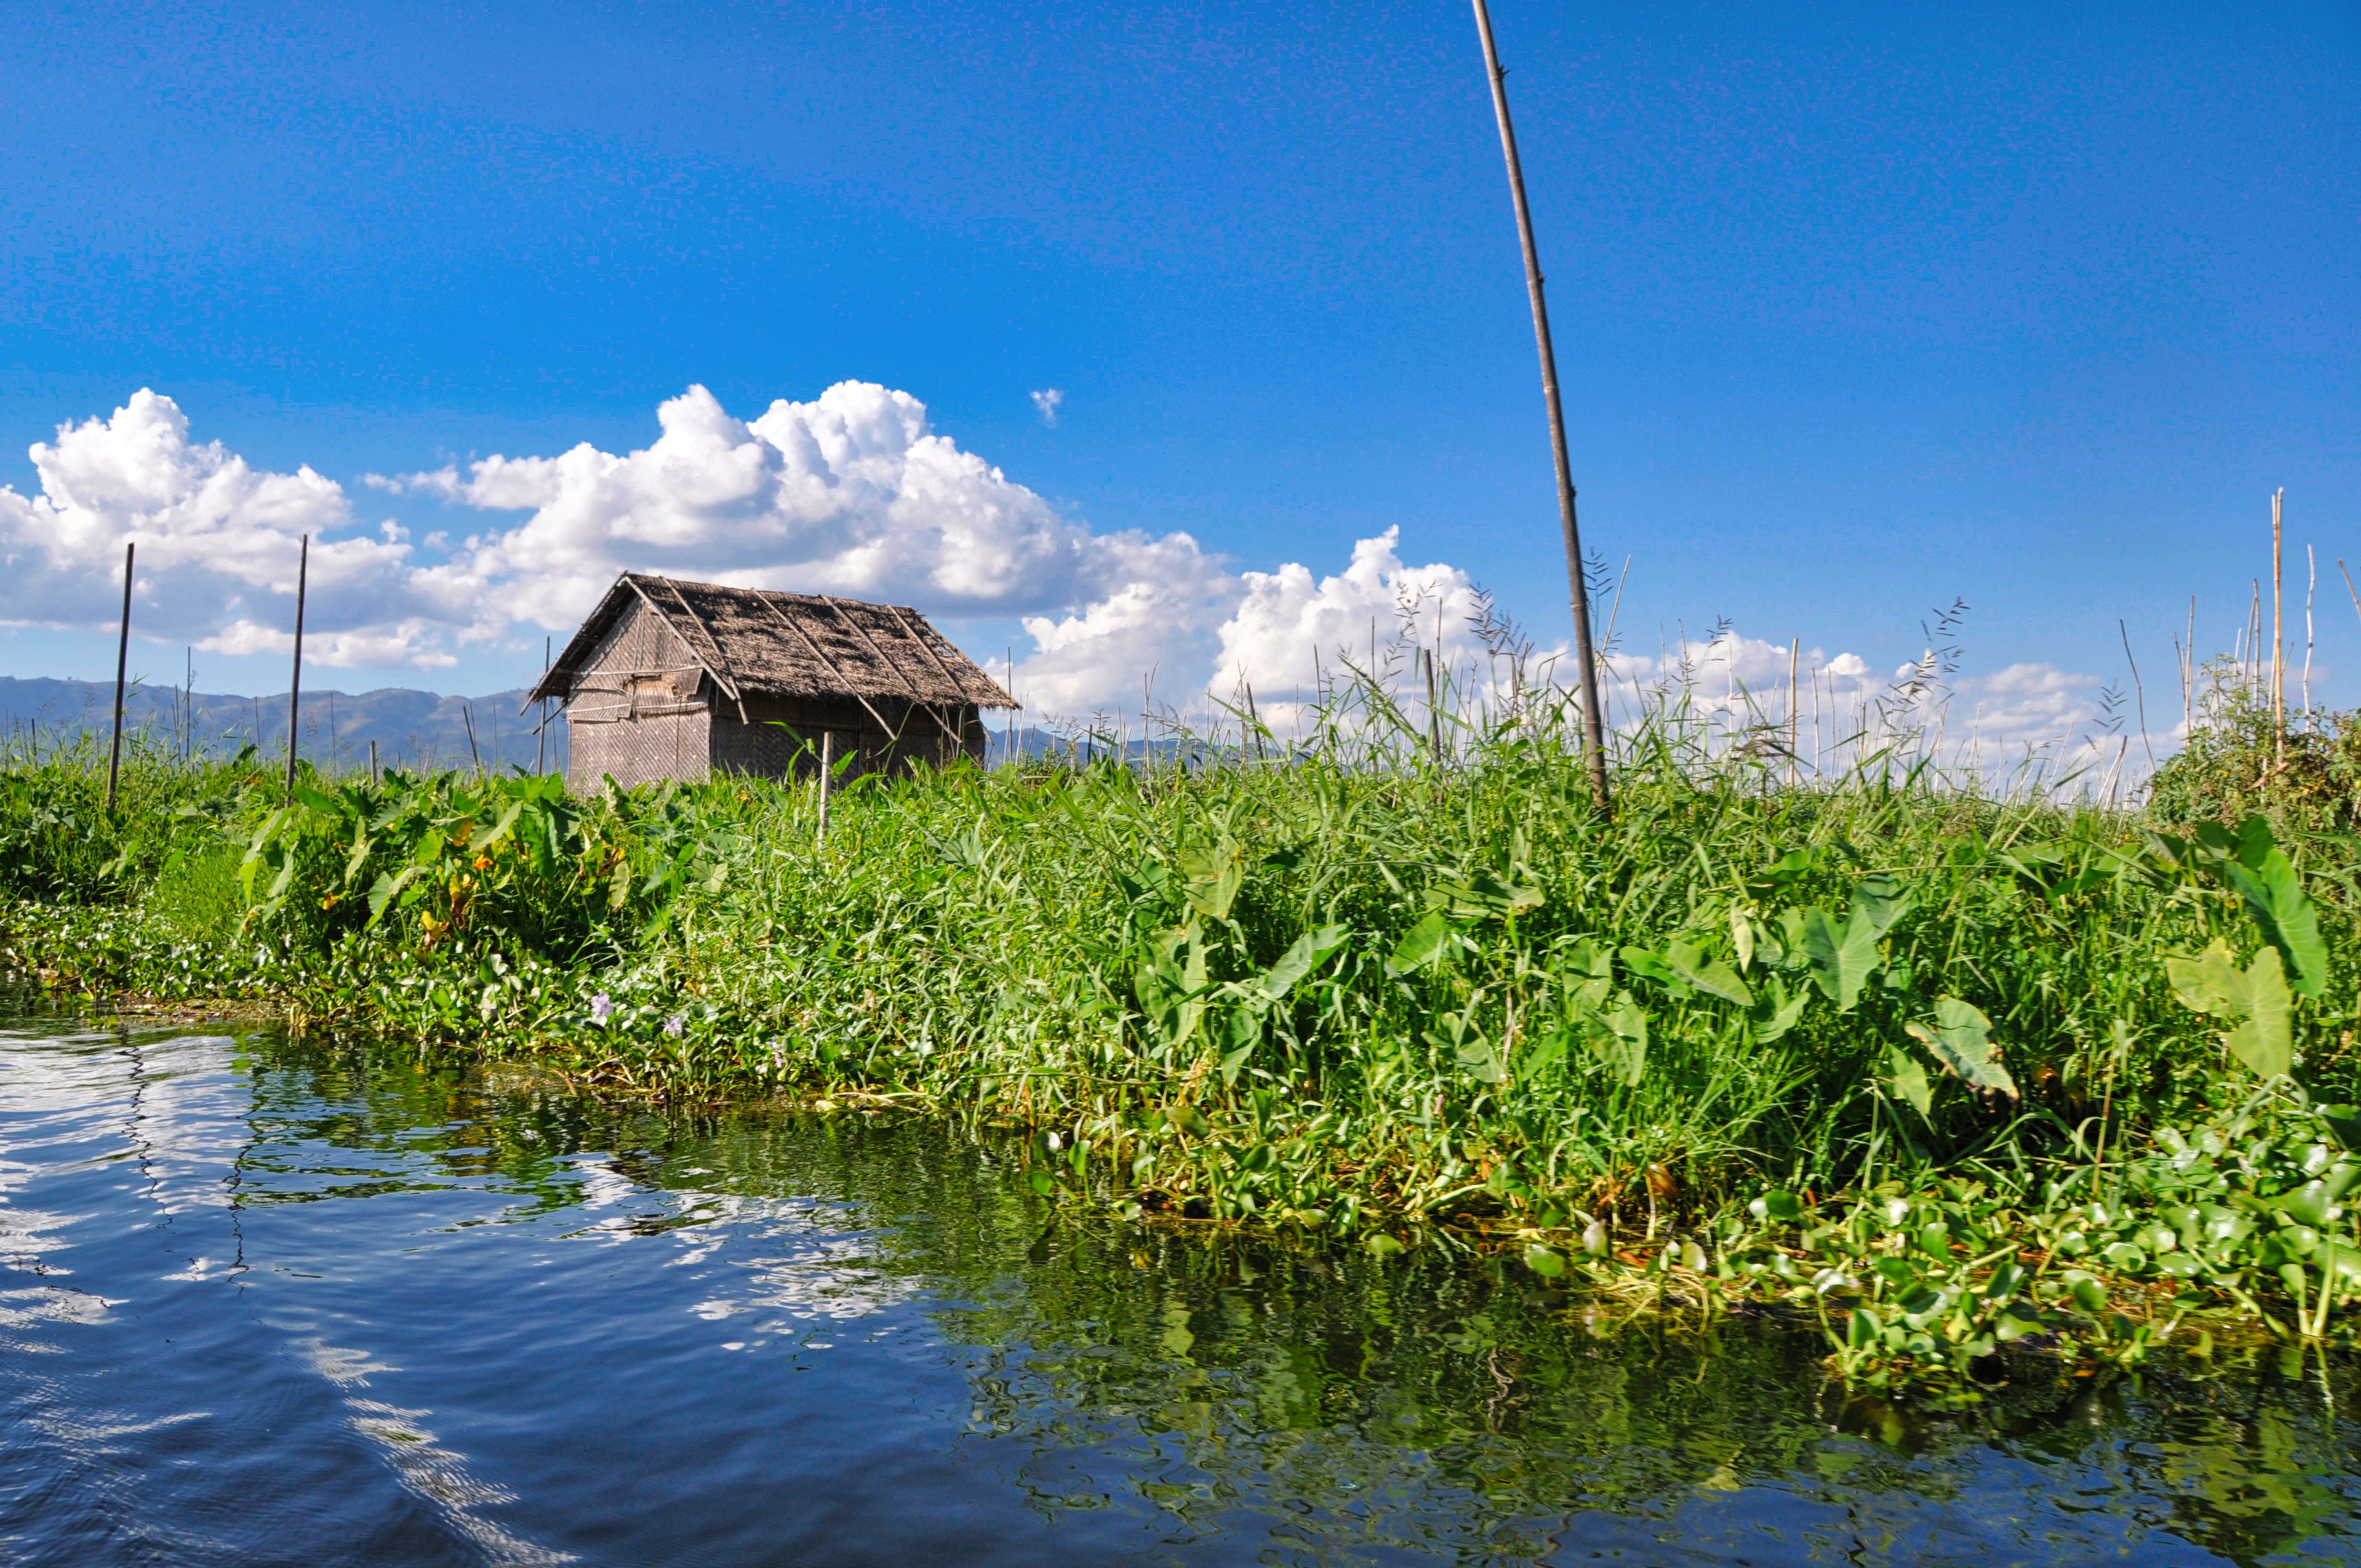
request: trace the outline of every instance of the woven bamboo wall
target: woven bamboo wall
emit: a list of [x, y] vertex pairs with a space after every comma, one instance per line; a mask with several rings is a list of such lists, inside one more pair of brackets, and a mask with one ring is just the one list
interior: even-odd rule
[[711, 766], [710, 722], [703, 668], [664, 619], [635, 604], [602, 637], [566, 708], [572, 744], [566, 777], [568, 789], [577, 794], [595, 794], [607, 775], [626, 785], [675, 779], [686, 782], [705, 779]]

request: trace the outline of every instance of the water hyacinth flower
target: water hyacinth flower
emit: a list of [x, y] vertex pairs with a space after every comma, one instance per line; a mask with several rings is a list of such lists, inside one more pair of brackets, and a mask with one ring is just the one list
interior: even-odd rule
[[665, 1020], [663, 1025], [663, 1031], [667, 1036], [678, 1037], [683, 1034], [685, 1026], [685, 1014], [675, 1014]]
[[603, 1027], [611, 1018], [614, 1009], [610, 997], [603, 992], [593, 995], [589, 1003], [591, 1022]]

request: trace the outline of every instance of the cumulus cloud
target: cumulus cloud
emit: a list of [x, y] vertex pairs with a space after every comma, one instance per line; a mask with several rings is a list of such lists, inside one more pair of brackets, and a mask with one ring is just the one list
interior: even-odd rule
[[1029, 397], [1045, 425], [1054, 428], [1058, 424], [1059, 411], [1064, 400], [1064, 393], [1060, 389], [1051, 388], [1031, 391]]
[[1065, 711], [1127, 698], [1142, 670], [1159, 666], [1187, 686], [1201, 683], [1239, 582], [1227, 565], [1184, 532], [1094, 532], [931, 427], [924, 405], [905, 392], [846, 381], [806, 403], [781, 400], [751, 422], [735, 419], [701, 386], [661, 405], [655, 442], [620, 455], [585, 444], [555, 456], [495, 456], [429, 472], [362, 477], [371, 490], [429, 497], [480, 512], [525, 515], [452, 540], [434, 531], [416, 547], [396, 523], [357, 531], [345, 489], [306, 466], [291, 476], [258, 471], [219, 444], [193, 442], [185, 414], [168, 398], [144, 389], [110, 418], [61, 428], [56, 442], [32, 447], [39, 494], [0, 488], [0, 552], [12, 578], [0, 591], [0, 621], [93, 629], [113, 623], [124, 541], [140, 543], [138, 631], [226, 652], [266, 652], [289, 642], [298, 536], [313, 533], [311, 622], [324, 663], [448, 666], [467, 649], [570, 630], [623, 569], [912, 603], [934, 616], [1020, 618], [1038, 646], [1020, 681], [1045, 704]]
[[[1137, 712], [1150, 681], [1157, 704], [1202, 712], [1252, 687], [1266, 720], [1291, 725], [1325, 675], [1371, 656], [1401, 675], [1399, 638], [1436, 650], [1456, 693], [1497, 698], [1504, 677], [1499, 639], [1478, 632], [1488, 602], [1466, 572], [1446, 563], [1406, 564], [1396, 531], [1357, 543], [1345, 568], [1323, 576], [1301, 563], [1240, 571], [1183, 532], [1097, 532], [931, 427], [925, 405], [903, 391], [850, 381], [740, 421], [700, 386], [660, 405], [654, 441], [621, 455], [582, 444], [553, 456], [496, 456], [417, 474], [362, 476], [367, 490], [428, 499], [478, 520], [412, 540], [398, 522], [357, 521], [345, 489], [306, 466], [291, 474], [260, 471], [217, 442], [198, 442], [172, 400], [144, 389], [109, 417], [69, 425], [30, 450], [38, 493], [0, 488], [0, 623], [110, 629], [118, 609], [124, 543], [140, 547], [136, 631], [226, 653], [283, 652], [290, 642], [299, 536], [313, 535], [306, 656], [338, 665], [450, 667], [471, 649], [538, 647], [542, 633], [570, 631], [622, 569], [902, 602], [950, 620], [1016, 620], [1033, 645], [1014, 680], [1034, 718]], [[1955, 759], [1991, 768], [2029, 750], [2126, 766], [2124, 714], [2099, 679], [2037, 663], [1938, 682], [1875, 669], [1854, 652], [1797, 649], [1799, 749], [1822, 751], [1868, 723], [1927, 726]], [[1607, 662], [1610, 712], [1622, 723], [1671, 695], [1733, 735], [1784, 708], [1790, 647], [1726, 630], [1655, 652], [1619, 651]], [[1569, 682], [1572, 668], [1562, 646], [1528, 651], [1517, 680]]]
[[[139, 546], [133, 625], [145, 635], [226, 652], [289, 647], [301, 536], [312, 533], [309, 615], [324, 661], [349, 662], [384, 646], [388, 629], [425, 627], [436, 612], [414, 592], [407, 543], [397, 535], [325, 537], [353, 521], [342, 488], [306, 466], [291, 475], [258, 471], [218, 443], [192, 442], [186, 417], [170, 399], [143, 389], [109, 417], [60, 427], [56, 440], [29, 448], [41, 489], [31, 498], [0, 487], [0, 620], [9, 624], [60, 628], [112, 626], [120, 611], [121, 569], [126, 543]], [[397, 630], [408, 663], [448, 663], [435, 649]]]

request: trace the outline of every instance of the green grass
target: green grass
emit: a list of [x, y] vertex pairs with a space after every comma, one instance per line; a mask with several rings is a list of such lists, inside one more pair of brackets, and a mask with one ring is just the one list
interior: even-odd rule
[[1083, 1201], [1350, 1238], [1375, 1250], [1469, 1243], [1510, 1248], [1542, 1277], [1690, 1301], [1756, 1296], [1823, 1325], [1847, 1375], [1972, 1385], [2018, 1345], [2065, 1340], [2120, 1359], [2232, 1322], [2305, 1340], [2345, 1334], [2342, 1302], [2361, 1285], [2361, 1237], [2338, 1201], [2356, 1180], [2356, 894], [2343, 726], [2297, 736], [2300, 775], [2236, 705], [2160, 777], [2151, 811], [1987, 795], [1891, 738], [1858, 747], [1843, 773], [1798, 784], [1776, 747], [1728, 743], [1675, 702], [1626, 729], [1612, 815], [1595, 812], [1563, 712], [1462, 713], [1448, 738], [1407, 721], [1367, 682], [1345, 691], [1303, 745], [1257, 733], [1175, 751], [1159, 765], [1027, 766], [861, 782], [836, 796], [822, 843], [811, 789], [737, 781], [571, 801], [550, 780], [309, 776], [292, 806], [253, 760], [192, 768], [135, 751], [117, 813], [99, 809], [90, 751], [25, 760], [0, 774], [0, 858], [18, 964], [96, 991], [266, 994], [313, 1021], [550, 1063], [619, 1092], [881, 1096], [1022, 1130], [1039, 1187]]

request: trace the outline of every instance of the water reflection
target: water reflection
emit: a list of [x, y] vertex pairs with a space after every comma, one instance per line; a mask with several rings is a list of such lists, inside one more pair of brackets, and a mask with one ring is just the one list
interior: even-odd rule
[[766, 1112], [664, 1114], [586, 1102], [529, 1075], [425, 1070], [399, 1052], [25, 1027], [0, 1043], [0, 1540], [21, 1561], [629, 1563], [1975, 1563], [2356, 1562], [2352, 1366], [2312, 1361], [2018, 1384], [1971, 1415], [1929, 1418], [1840, 1396], [1807, 1339], [1741, 1325], [1708, 1338], [1624, 1328], [1521, 1271], [1452, 1259], [1301, 1253], [1211, 1232], [1139, 1229], [1058, 1212], [1031, 1195], [999, 1153], [918, 1123]]

